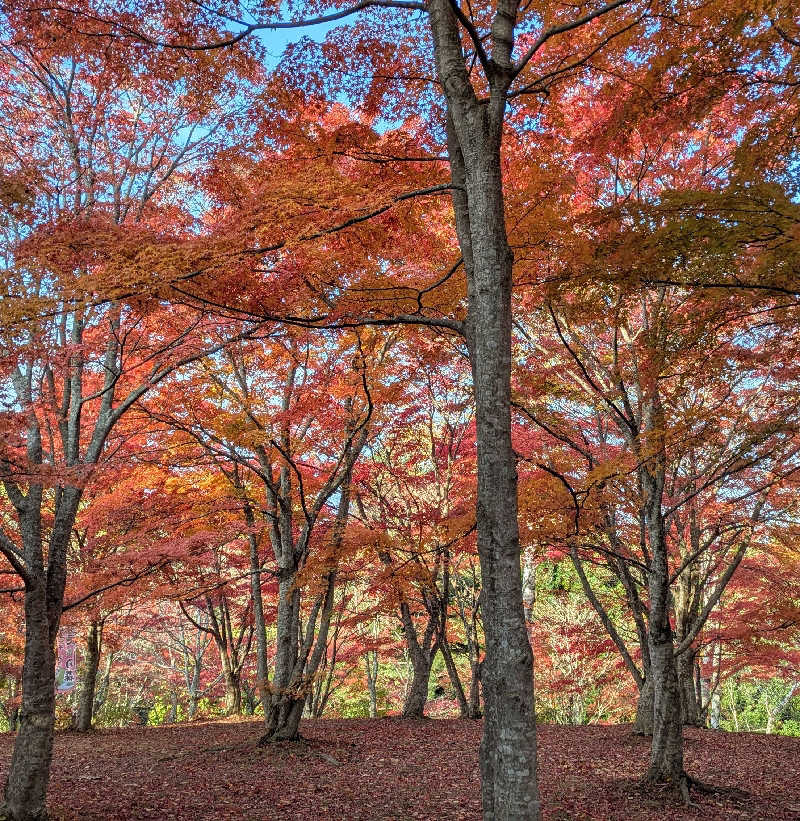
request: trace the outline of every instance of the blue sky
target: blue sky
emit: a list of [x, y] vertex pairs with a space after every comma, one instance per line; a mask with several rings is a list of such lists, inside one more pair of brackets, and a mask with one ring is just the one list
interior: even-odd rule
[[268, 55], [268, 64], [271, 68], [275, 65], [288, 44], [299, 40], [305, 37], [321, 43], [328, 31], [343, 24], [347, 22], [341, 20], [332, 23], [328, 23], [295, 29], [263, 30], [258, 33], [259, 40], [265, 45]]

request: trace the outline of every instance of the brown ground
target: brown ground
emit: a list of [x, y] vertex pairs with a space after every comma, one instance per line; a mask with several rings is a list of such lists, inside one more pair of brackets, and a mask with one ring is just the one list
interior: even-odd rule
[[[238, 819], [377, 821], [423, 819], [476, 821], [480, 818], [477, 752], [481, 725], [468, 720], [318, 720], [303, 722], [304, 742], [261, 749], [255, 746], [260, 734], [258, 722], [244, 721], [205, 722], [171, 727], [101, 731], [88, 735], [61, 732], [56, 737], [49, 806], [57, 821], [112, 821], [116, 819], [183, 819], [187, 821]], [[671, 798], [642, 792], [637, 783], [648, 757], [648, 741], [631, 735], [629, 726], [541, 727], [539, 741], [540, 782], [546, 820], [589, 819], [800, 819], [800, 739], [694, 730], [686, 730], [686, 761], [688, 773], [725, 790], [709, 795], [692, 795], [699, 808], [685, 810]], [[4, 780], [14, 737], [0, 737], [0, 781]]]

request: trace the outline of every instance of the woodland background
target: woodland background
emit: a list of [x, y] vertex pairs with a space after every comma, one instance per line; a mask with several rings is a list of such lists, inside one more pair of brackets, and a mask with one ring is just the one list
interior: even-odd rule
[[[127, 727], [242, 714], [261, 716], [271, 739], [295, 738], [303, 718], [481, 717], [485, 637], [476, 516], [478, 456], [463, 239], [456, 236], [459, 184], [447, 158], [448, 122], [429, 52], [420, 44], [427, 5], [370, 3], [356, 26], [329, 19], [317, 39], [292, 40], [278, 59], [276, 41], [257, 36], [256, 16], [199, 3], [5, 7], [0, 51], [0, 236], [4, 273], [0, 294], [0, 727], [15, 731], [22, 715], [24, 645], [52, 661], [58, 646], [61, 693], [43, 687], [39, 708], [64, 729]], [[511, 438], [518, 482], [521, 580], [527, 632], [535, 657], [535, 714], [543, 724], [634, 724], [653, 733], [652, 582], [656, 518], [665, 553], [665, 590], [683, 725], [800, 736], [800, 381], [800, 165], [800, 23], [791, 3], [621, 4], [521, 11], [520, 46], [537, 55], [507, 96], [500, 167], [513, 272], [511, 359]], [[494, 66], [479, 44], [494, 11], [455, 5], [467, 65]], [[62, 681], [72, 643], [76, 646], [77, 686]], [[556, 23], [566, 14], [587, 18], [565, 38]], [[538, 42], [531, 31], [553, 21], [553, 34]]]

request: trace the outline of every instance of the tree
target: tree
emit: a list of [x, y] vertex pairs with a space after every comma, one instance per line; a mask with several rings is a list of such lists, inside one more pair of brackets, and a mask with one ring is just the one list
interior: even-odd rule
[[[157, 71], [143, 50], [108, 50], [95, 40], [58, 37], [48, 25], [20, 29], [7, 16], [4, 20], [2, 117], [10, 124], [0, 146], [8, 178], [20, 183], [4, 203], [3, 244], [5, 270], [2, 284], [3, 322], [0, 350], [3, 402], [0, 472], [5, 490], [0, 552], [25, 588], [25, 660], [23, 669], [21, 721], [0, 811], [14, 819], [43, 819], [51, 755], [54, 714], [54, 646], [61, 616], [67, 573], [67, 551], [82, 498], [116, 425], [141, 397], [181, 363], [198, 355], [190, 335], [194, 325], [177, 311], [159, 310], [147, 297], [159, 275], [157, 261], [165, 247], [164, 221], [181, 234], [193, 220], [172, 197], [180, 173], [215, 146], [214, 133], [230, 115], [215, 106], [216, 89], [188, 88], [172, 68]], [[217, 76], [222, 85], [235, 86], [235, 64], [222, 60]]]
[[[309, 687], [326, 655], [328, 636], [334, 614], [335, 586], [349, 512], [351, 473], [368, 437], [374, 405], [365, 369], [368, 349], [360, 336], [334, 336], [326, 353], [318, 351], [312, 361], [306, 332], [293, 330], [285, 334], [276, 332], [269, 340], [227, 349], [223, 357], [202, 362], [196, 368], [215, 389], [203, 401], [186, 395], [167, 412], [150, 408], [151, 415], [174, 429], [189, 448], [187, 457], [211, 458], [238, 498], [234, 504], [244, 511], [250, 548], [264, 538], [271, 548], [278, 585], [276, 649], [265, 720], [268, 728], [264, 740], [296, 739]], [[304, 594], [310, 598], [310, 611], [303, 613]], [[260, 578], [261, 560], [250, 571]]]
[[[167, 3], [163, 14], [151, 13], [144, 22], [126, 8], [113, 20], [96, 13], [90, 17], [98, 32], [155, 41], [151, 27], [167, 29], [170, 45], [190, 49], [232, 46], [257, 30], [323, 21], [331, 22], [363, 11], [367, 22], [360, 48], [353, 48], [353, 38], [340, 32], [329, 39], [334, 62], [355, 65], [358, 80], [368, 74], [365, 113], [375, 116], [389, 96], [392, 114], [414, 107], [399, 100], [412, 81], [406, 77], [392, 89], [390, 79], [404, 73], [427, 78], [434, 72], [441, 98], [421, 95], [421, 108], [446, 136], [456, 228], [467, 282], [468, 302], [466, 318], [440, 319], [425, 315], [420, 297], [418, 316], [400, 317], [384, 310], [356, 321], [415, 321], [465, 333], [473, 371], [478, 445], [478, 543], [484, 589], [483, 611], [487, 656], [485, 674], [486, 717], [482, 761], [484, 811], [487, 818], [534, 818], [539, 812], [535, 775], [535, 736], [531, 656], [526, 633], [521, 589], [515, 455], [512, 448], [510, 413], [512, 251], [508, 241], [501, 152], [509, 100], [551, 94], [563, 79], [585, 76], [611, 94], [618, 85], [609, 79], [623, 74], [623, 82], [660, 101], [663, 89], [656, 80], [678, 65], [688, 68], [680, 92], [685, 95], [707, 71], [716, 79], [727, 74], [731, 46], [747, 23], [762, 24], [760, 5], [750, 17], [722, 2], [662, 13], [649, 3], [623, 0], [573, 9], [555, 5], [524, 6], [508, 0], [467, 10], [446, 0], [377, 0], [346, 7], [310, 21], [286, 20], [245, 23], [232, 16], [218, 19], [203, 6]], [[235, 31], [216, 40], [209, 33], [209, 21], [234, 25]], [[182, 40], [187, 18], [197, 24], [199, 42]], [[247, 250], [269, 264], [264, 248], [251, 243]], [[325, 289], [327, 301], [335, 304], [340, 282]], [[299, 317], [310, 325], [338, 321], [328, 313], [320, 323], [313, 317]], [[711, 36], [703, 23], [709, 14], [718, 22]], [[685, 66], [686, 49], [693, 55], [692, 66]]]
[[377, 570], [376, 592], [389, 600], [389, 608], [398, 615], [413, 670], [413, 679], [402, 714], [406, 717], [421, 718], [427, 701], [430, 675], [435, 656], [441, 652], [464, 718], [471, 713], [448, 638], [451, 604], [457, 575], [463, 571], [472, 545], [468, 538], [474, 527], [471, 510], [474, 491], [474, 444], [471, 407], [463, 361], [448, 362], [435, 350], [401, 352], [406, 346], [395, 349], [395, 378], [401, 378], [406, 390], [394, 400], [397, 404], [392, 430], [384, 430], [369, 447], [371, 461], [357, 498], [362, 523], [370, 528], [381, 570]]
[[[649, 779], [687, 785], [682, 763], [681, 723], [684, 717], [697, 718], [695, 684], [697, 638], [763, 523], [785, 514], [779, 487], [797, 471], [796, 420], [790, 386], [772, 378], [767, 349], [758, 344], [756, 329], [729, 322], [739, 306], [665, 288], [617, 294], [602, 287], [592, 295], [598, 321], [591, 320], [587, 304], [574, 299], [548, 308], [556, 337], [564, 352], [564, 361], [552, 360], [562, 374], [559, 402], [552, 392], [547, 403], [523, 409], [531, 423], [564, 450], [541, 460], [540, 467], [566, 487], [572, 509], [567, 548], [588, 597], [618, 648], [641, 691], [640, 720], [652, 719], [653, 744]], [[641, 673], [583, 568], [586, 555], [616, 576], [636, 629], [643, 668]]]

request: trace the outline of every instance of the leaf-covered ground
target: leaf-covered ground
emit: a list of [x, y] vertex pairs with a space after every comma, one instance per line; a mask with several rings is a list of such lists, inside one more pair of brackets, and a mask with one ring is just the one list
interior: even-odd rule
[[[205, 722], [179, 726], [102, 731], [89, 735], [59, 733], [56, 738], [49, 806], [53, 817], [61, 821], [129, 819], [265, 819], [371, 821], [425, 819], [473, 821], [480, 818], [477, 754], [480, 723], [456, 720], [405, 721], [391, 718], [375, 720], [320, 720], [303, 722], [304, 742], [258, 749], [259, 723], [248, 721]], [[637, 782], [647, 758], [648, 742], [632, 735], [628, 726], [540, 727], [540, 782], [546, 819], [565, 821], [569, 819], [800, 819], [800, 739], [694, 730], [686, 731], [686, 759], [689, 772], [707, 783], [724, 789], [713, 794], [692, 796], [699, 807], [687, 810], [663, 798], [642, 792]], [[0, 738], [0, 781], [4, 780], [14, 737]]]

